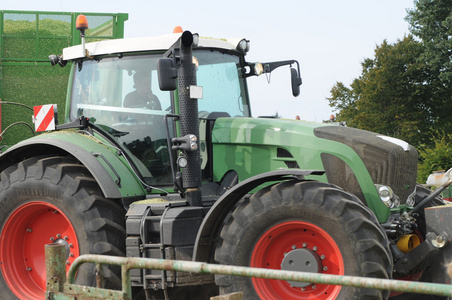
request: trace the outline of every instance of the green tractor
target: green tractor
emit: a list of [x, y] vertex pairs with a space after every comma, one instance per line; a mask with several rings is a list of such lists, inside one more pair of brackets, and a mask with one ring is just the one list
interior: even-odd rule
[[[444, 205], [442, 201], [416, 184], [417, 151], [405, 142], [378, 134], [342, 126], [267, 118], [252, 118], [247, 85], [247, 77], [270, 73], [277, 67], [289, 67], [293, 96], [299, 95], [301, 81], [299, 65], [295, 60], [251, 64], [245, 60], [250, 41], [204, 38], [186, 31], [152, 38], [126, 39], [96, 42], [65, 48], [61, 56], [50, 56], [52, 63], [71, 67], [67, 98], [65, 124], [55, 125], [55, 129], [20, 142], [0, 155], [0, 299], [44, 299], [46, 287], [44, 245], [50, 243], [63, 244], [66, 249], [68, 269], [77, 256], [90, 253], [119, 256], [190, 260], [220, 264], [357, 276], [446, 282], [447, 278], [442, 266], [451, 233], [425, 216], [424, 207]], [[207, 299], [211, 296], [241, 291], [246, 299], [385, 299], [389, 297], [412, 299], [412, 295], [396, 295], [386, 291], [297, 282], [165, 271], [133, 270], [130, 277], [135, 299]], [[114, 267], [105, 267], [102, 286], [115, 289], [121, 286], [120, 271]], [[88, 263], [78, 271], [76, 283], [96, 285], [95, 266]]]

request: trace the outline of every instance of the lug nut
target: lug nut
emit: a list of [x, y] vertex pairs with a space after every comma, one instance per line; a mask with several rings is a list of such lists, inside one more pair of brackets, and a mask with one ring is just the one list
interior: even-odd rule
[[28, 271], [32, 271], [32, 268], [31, 267], [27, 267], [26, 270]]
[[52, 242], [56, 239], [53, 237], [51, 237], [50, 240]]
[[296, 249], [296, 245], [292, 245], [292, 247], [291, 247], [293, 250]]
[[311, 287], [312, 289], [316, 289], [316, 285], [314, 283]]
[[313, 251], [317, 251], [318, 249], [315, 245], [313, 248]]
[[57, 238], [61, 238], [61, 234], [59, 232], [56, 236]]
[[325, 265], [323, 268], [323, 271], [327, 271], [328, 269], [327, 265], [326, 267]]
[[325, 255], [321, 255], [320, 257], [323, 261], [325, 259]]
[[304, 248], [308, 247], [307, 246], [307, 243], [303, 243], [302, 246]]
[[68, 241], [66, 240], [70, 239], [66, 236], [64, 236], [64, 240]]
[[32, 230], [33, 229], [29, 228], [25, 231], [30, 232], [32, 232]]

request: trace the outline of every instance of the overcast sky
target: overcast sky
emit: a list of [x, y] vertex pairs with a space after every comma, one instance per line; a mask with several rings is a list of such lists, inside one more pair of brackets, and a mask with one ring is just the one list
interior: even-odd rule
[[251, 41], [251, 48], [246, 60], [264, 62], [269, 61], [295, 59], [300, 62], [303, 81], [300, 97], [293, 98], [291, 94], [289, 68], [281, 68], [272, 73], [269, 85], [265, 76], [249, 79], [253, 116], [278, 114], [291, 119], [298, 115], [304, 120], [320, 122], [329, 118], [332, 113], [326, 98], [330, 96], [330, 91], [337, 81], [348, 85], [361, 74], [361, 62], [366, 58], [374, 57], [374, 48], [385, 39], [392, 43], [404, 37], [409, 31], [405, 17], [407, 8], [413, 9], [413, 0], [323, 0], [235, 1], [191, 1], [115, 0], [38, 0], [0, 0], [0, 10], [26, 10], [80, 12], [129, 13], [129, 18], [125, 25], [125, 37], [138, 37], [171, 33], [175, 25], [207, 37], [235, 37], [246, 38]]

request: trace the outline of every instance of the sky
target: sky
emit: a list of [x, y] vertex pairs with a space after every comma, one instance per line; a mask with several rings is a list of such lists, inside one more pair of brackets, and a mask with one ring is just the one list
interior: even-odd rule
[[0, 10], [23, 10], [75, 12], [128, 13], [129, 17], [125, 24], [125, 37], [136, 37], [151, 36], [171, 33], [176, 25], [201, 36], [221, 38], [245, 38], [251, 41], [251, 48], [245, 59], [250, 62], [265, 62], [294, 59], [299, 61], [303, 83], [300, 96], [294, 98], [291, 92], [289, 67], [283, 67], [274, 71], [270, 77], [263, 76], [248, 78], [252, 113], [254, 117], [273, 115], [277, 113], [284, 118], [294, 119], [298, 114], [302, 120], [320, 122], [328, 119], [333, 112], [327, 101], [332, 87], [339, 81], [348, 86], [361, 74], [361, 63], [367, 58], [373, 58], [375, 48], [385, 40], [392, 44], [409, 33], [408, 23], [404, 20], [407, 14], [406, 10], [414, 7], [413, 0], [283, 0], [275, 1], [261, 0], [197, 1], [113, 0], [38, 0], [0, 0]]

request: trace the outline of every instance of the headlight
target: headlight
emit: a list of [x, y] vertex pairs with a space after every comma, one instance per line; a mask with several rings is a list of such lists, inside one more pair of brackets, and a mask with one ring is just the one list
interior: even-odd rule
[[254, 66], [254, 73], [258, 76], [262, 74], [264, 69], [262, 64], [260, 63], [256, 63]]
[[399, 199], [398, 199], [397, 195], [395, 195], [392, 189], [388, 186], [376, 184], [376, 188], [378, 192], [379, 196], [381, 200], [387, 207], [391, 208], [398, 207], [400, 203]]

